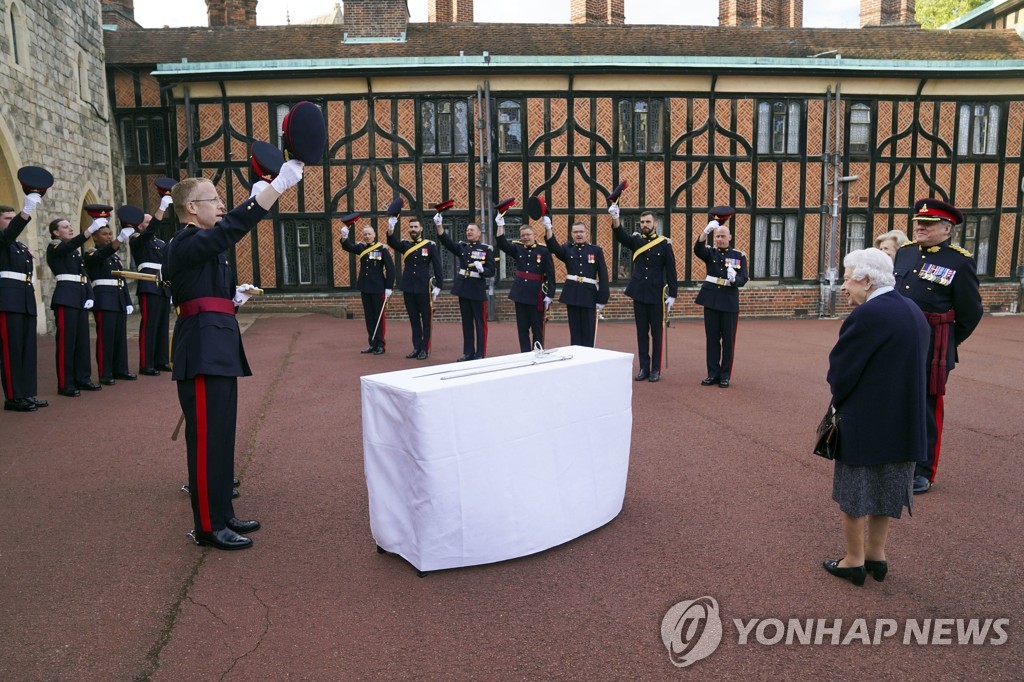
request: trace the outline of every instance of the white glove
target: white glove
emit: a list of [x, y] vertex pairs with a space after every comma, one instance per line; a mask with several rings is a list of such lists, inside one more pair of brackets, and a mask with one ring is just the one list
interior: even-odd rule
[[603, 304], [597, 303], [596, 306], [597, 311], [600, 312], [605, 306], [605, 304]]
[[100, 229], [107, 226], [109, 222], [107, 218], [96, 218], [93, 222], [87, 229], [87, 233], [91, 235]]
[[292, 159], [285, 162], [282, 166], [276, 178], [270, 183], [273, 188], [280, 193], [296, 185], [301, 180], [303, 175], [304, 163], [297, 159]]
[[443, 217], [441, 213], [437, 212], [433, 217], [433, 223], [439, 227], [443, 225]]
[[122, 243], [126, 243], [130, 237], [135, 231], [135, 229], [131, 227], [124, 227], [120, 232], [118, 236], [117, 240]]
[[159, 210], [163, 212], [166, 212], [173, 202], [173, 198], [169, 195], [166, 195], [161, 198]]
[[255, 182], [252, 186], [249, 198], [253, 198], [265, 189], [270, 186], [270, 183], [264, 180], [260, 180]]
[[676, 299], [673, 297], [666, 297], [666, 306], [667, 310], [671, 310], [674, 304]]
[[736, 278], [736, 272], [734, 268], [730, 267], [727, 271], [727, 279], [730, 283], [734, 283]]
[[495, 218], [495, 222], [496, 226], [503, 228], [504, 228], [505, 224], [505, 222], [504, 218], [502, 214], [498, 214]]
[[484, 269], [483, 263], [479, 261], [475, 261], [472, 263], [472, 267], [475, 268], [478, 273], [482, 273]]
[[433, 299], [436, 300], [436, 299], [440, 292], [440, 288], [436, 286], [432, 288], [431, 294]]
[[542, 223], [547, 231], [552, 229], [552, 222], [550, 216], [546, 215], [542, 217]]
[[703, 232], [704, 235], [709, 235], [715, 231], [719, 226], [719, 222], [716, 220], [711, 220], [706, 227]]
[[41, 195], [37, 193], [33, 192], [26, 195], [24, 207], [22, 212], [27, 215], [31, 215], [41, 201]]
[[134, 306], [133, 306], [129, 304], [129, 305], [126, 306], [126, 315], [131, 315], [134, 311]]
[[93, 308], [94, 304], [94, 300], [92, 299], [87, 299], [84, 303], [84, 309], [88, 310]]
[[619, 220], [620, 216], [620, 207], [615, 203], [608, 206], [608, 212], [613, 220]]
[[546, 310], [548, 309], [553, 299], [551, 297], [545, 296], [543, 300], [544, 308]]
[[349, 230], [348, 226], [343, 226], [341, 229], [341, 235], [343, 240], [347, 239], [349, 235]]
[[245, 293], [254, 288], [254, 285], [246, 283], [236, 287], [236, 291], [232, 300], [236, 307], [239, 307], [243, 305], [251, 298], [251, 294]]
[[390, 216], [388, 219], [388, 231], [389, 233], [393, 232], [398, 222], [398, 216]]
[[385, 289], [384, 295], [386, 299], [390, 298], [393, 292], [392, 289]]

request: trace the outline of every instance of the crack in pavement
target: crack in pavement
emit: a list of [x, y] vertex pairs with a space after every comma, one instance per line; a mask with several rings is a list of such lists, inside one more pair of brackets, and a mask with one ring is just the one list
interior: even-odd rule
[[231, 666], [218, 678], [222, 680], [231, 673], [237, 664], [243, 659], [247, 657], [258, 649], [269, 630], [270, 622], [270, 608], [260, 597], [256, 588], [252, 586], [253, 597], [263, 606], [264, 612], [264, 626], [254, 646], [249, 650], [234, 659]]
[[204, 603], [196, 601], [189, 595], [188, 599], [190, 602], [206, 610], [212, 616], [226, 627], [228, 627], [228, 623], [216, 614], [209, 606]]
[[178, 593], [176, 598], [164, 619], [164, 625], [159, 634], [156, 641], [147, 653], [145, 659], [147, 667], [134, 678], [138, 682], [143, 682], [150, 679], [159, 667], [159, 657], [163, 649], [169, 641], [174, 629], [183, 603], [190, 598], [188, 594], [207, 556], [207, 552], [203, 551], [200, 555]]
[[274, 375], [270, 385], [266, 391], [260, 404], [259, 413], [254, 427], [251, 432], [243, 459], [243, 463], [239, 478], [245, 473], [255, 454], [256, 444], [267, 414], [268, 408], [280, 384], [286, 366], [288, 365], [298, 339], [301, 335], [301, 331], [295, 331], [287, 348], [276, 367]]

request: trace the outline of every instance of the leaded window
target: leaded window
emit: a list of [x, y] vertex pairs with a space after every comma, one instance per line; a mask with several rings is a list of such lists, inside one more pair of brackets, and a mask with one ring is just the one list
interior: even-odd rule
[[768, 216], [758, 216], [755, 225], [753, 248], [754, 267], [752, 277], [756, 279], [795, 279], [797, 275], [797, 215], [770, 215]]
[[958, 143], [957, 147], [959, 156], [993, 156], [998, 154], [999, 146], [1000, 113], [1001, 109], [999, 104], [969, 103], [960, 104], [958, 116]]
[[278, 228], [281, 247], [279, 262], [279, 282], [286, 287], [321, 288], [329, 285], [330, 252], [328, 248], [328, 230], [324, 221], [303, 219], [280, 220]]
[[498, 147], [499, 153], [506, 154], [520, 154], [522, 149], [521, 103], [517, 100], [503, 100], [498, 103], [497, 109], [498, 113], [497, 127]]
[[619, 149], [622, 154], [657, 154], [663, 152], [664, 114], [665, 103], [663, 99], [653, 98], [629, 98], [618, 100]]
[[422, 151], [424, 155], [466, 155], [469, 151], [469, 101], [464, 99], [423, 100], [420, 106], [420, 124]]
[[993, 215], [966, 215], [963, 223], [955, 227], [951, 241], [972, 253], [976, 261], [977, 272], [978, 276], [991, 274], [990, 255], [994, 250], [990, 249], [993, 232]]
[[869, 154], [871, 145], [871, 108], [865, 103], [855, 103], [850, 110], [850, 122], [848, 148], [851, 155], [864, 156]]
[[126, 166], [164, 166], [167, 162], [167, 150], [168, 142], [166, 132], [166, 123], [163, 115], [153, 114], [139, 114], [131, 116], [124, 116], [119, 119], [121, 138]]
[[779, 100], [777, 101], [760, 101], [758, 107], [758, 125], [757, 150], [759, 154], [770, 155], [794, 155], [800, 153], [800, 144], [803, 109], [802, 103], [798, 101]]
[[846, 230], [843, 254], [844, 256], [852, 251], [863, 249], [866, 245], [867, 227], [867, 219], [865, 215], [861, 214], [849, 214], [846, 219]]

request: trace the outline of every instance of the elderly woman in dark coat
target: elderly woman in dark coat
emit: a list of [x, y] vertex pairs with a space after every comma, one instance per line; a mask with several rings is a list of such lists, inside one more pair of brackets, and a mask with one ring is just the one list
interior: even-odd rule
[[833, 498], [839, 505], [847, 549], [843, 559], [824, 561], [825, 571], [861, 586], [869, 572], [877, 582], [883, 580], [888, 570], [885, 548], [891, 518], [900, 518], [903, 507], [911, 511], [914, 464], [926, 458], [926, 370], [930, 332], [927, 322], [917, 305], [894, 290], [893, 262], [884, 252], [873, 248], [850, 252], [844, 260], [844, 282], [841, 289], [855, 308], [841, 326], [838, 341], [830, 353], [828, 379], [839, 423], [839, 444], [833, 480]]

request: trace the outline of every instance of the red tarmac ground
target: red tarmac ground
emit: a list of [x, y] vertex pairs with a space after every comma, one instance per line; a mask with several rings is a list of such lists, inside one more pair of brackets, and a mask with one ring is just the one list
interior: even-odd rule
[[[366, 339], [363, 322], [316, 315], [265, 315], [255, 320], [243, 337], [255, 376], [241, 380], [236, 469], [242, 481], [239, 516], [262, 521], [250, 551], [224, 552], [196, 547], [184, 534], [191, 528], [190, 504], [178, 488], [186, 480], [184, 443], [168, 439], [179, 417], [174, 385], [165, 373], [71, 399], [56, 395], [52, 337], [40, 339], [40, 394], [51, 406], [32, 414], [0, 413], [0, 679], [206, 680], [211, 679], [680, 679], [695, 674], [734, 679], [1021, 679], [1024, 662], [1021, 623], [1024, 611], [1021, 481], [1024, 476], [1023, 316], [987, 317], [964, 346], [949, 385], [943, 455], [937, 487], [915, 501], [914, 515], [894, 522], [889, 545], [890, 577], [859, 588], [824, 573], [820, 562], [844, 553], [837, 508], [830, 498], [831, 464], [809, 453], [812, 431], [828, 399], [825, 371], [840, 321], [742, 321], [732, 388], [703, 388], [703, 334], [699, 320], [674, 324], [669, 365], [661, 383], [634, 385], [634, 437], [624, 510], [611, 524], [559, 548], [500, 564], [437, 572], [422, 578], [399, 557], [377, 554], [370, 534], [362, 460], [359, 375], [409, 367], [407, 324], [389, 324], [389, 351], [381, 357], [358, 354]], [[741, 643], [734, 619], [843, 619], [843, 636], [857, 619], [895, 619], [900, 630], [879, 644], [814, 645]], [[671, 665], [660, 635], [662, 617], [673, 604], [705, 595], [718, 600], [724, 625], [722, 644], [711, 656], [684, 670]], [[944, 645], [902, 644], [906, 619], [1009, 618], [1006, 643], [975, 645]], [[452, 361], [462, 346], [456, 324], [438, 324], [430, 364]], [[634, 325], [601, 323], [598, 345], [634, 353]], [[507, 415], [510, 424], [557, 420], [539, 396], [524, 396], [526, 408]], [[490, 356], [516, 351], [514, 323], [492, 324]], [[550, 347], [569, 342], [564, 323], [549, 329]], [[466, 405], [466, 426], [472, 428], [472, 414], [489, 406]]]

